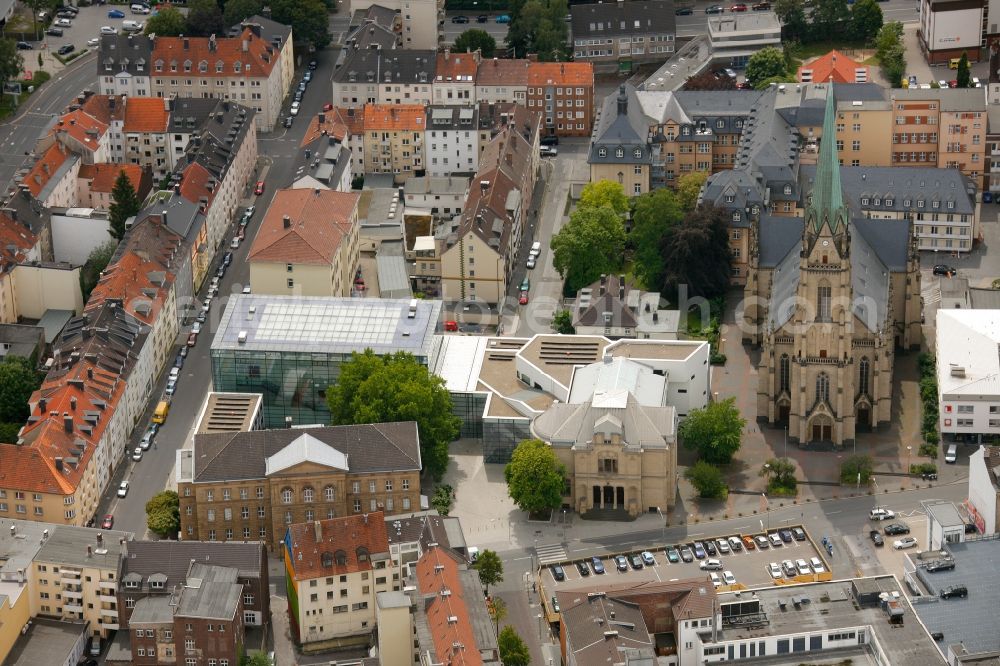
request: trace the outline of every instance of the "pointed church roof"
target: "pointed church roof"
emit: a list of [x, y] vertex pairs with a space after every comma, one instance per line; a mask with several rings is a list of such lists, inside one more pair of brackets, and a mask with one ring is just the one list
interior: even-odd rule
[[832, 233], [837, 233], [839, 224], [847, 222], [846, 210], [844, 215], [834, 214], [844, 209], [838, 154], [836, 148], [836, 112], [832, 84], [827, 92], [823, 131], [814, 187], [809, 208], [812, 214], [807, 216], [815, 232], [819, 232], [826, 220], [829, 224]]

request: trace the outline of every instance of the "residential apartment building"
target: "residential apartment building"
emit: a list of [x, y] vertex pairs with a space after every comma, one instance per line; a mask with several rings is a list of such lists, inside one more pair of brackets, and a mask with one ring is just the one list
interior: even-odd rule
[[155, 95], [150, 77], [154, 37], [142, 34], [117, 34], [100, 35], [99, 55], [97, 61], [97, 74], [99, 94], [117, 97], [142, 97]]
[[271, 131], [278, 119], [282, 103], [292, 84], [294, 66], [291, 29], [260, 17], [253, 17], [242, 24], [237, 35], [232, 37], [156, 37], [152, 42], [151, 63], [151, 95], [164, 98], [209, 97], [238, 103], [257, 112], [260, 131]]
[[798, 69], [796, 79], [801, 83], [868, 83], [870, 76], [869, 67], [851, 58], [834, 48], [826, 54], [801, 65]]
[[989, 24], [991, 29], [987, 32], [987, 9], [990, 3], [983, 0], [973, 0], [969, 2], [950, 2], [946, 0], [922, 0], [918, 3], [919, 13], [919, 25], [917, 33], [920, 48], [927, 62], [933, 64], [944, 64], [953, 58], [960, 58], [965, 52], [971, 61], [978, 61], [987, 54], [980, 46], [985, 46], [987, 33], [996, 34], [995, 23]]
[[429, 50], [403, 50], [359, 49], [355, 48], [349, 52], [335, 70], [332, 79], [332, 99], [334, 104], [342, 108], [361, 107], [368, 104], [389, 105], [405, 105], [430, 104], [433, 100], [432, 88], [436, 74], [437, 52]]
[[423, 171], [426, 165], [424, 152], [426, 123], [426, 112], [424, 104], [367, 104], [364, 108], [364, 173], [380, 173], [393, 174], [395, 182], [402, 183], [417, 171]]
[[476, 106], [426, 106], [425, 137], [424, 143], [426, 174], [432, 177], [449, 177], [453, 175], [473, 174], [478, 170], [480, 151]]
[[965, 505], [969, 512], [970, 521], [974, 523], [981, 534], [988, 536], [992, 536], [1000, 532], [1000, 478], [998, 478], [998, 467], [1000, 467], [1000, 447], [989, 445], [980, 445], [969, 457], [968, 498]]
[[526, 105], [528, 90], [528, 71], [531, 61], [524, 59], [501, 59], [495, 57], [481, 61], [476, 76], [476, 89], [475, 98], [478, 103], [501, 104], [512, 103]]
[[441, 255], [441, 293], [444, 300], [450, 302], [478, 301], [492, 306], [503, 302], [522, 238], [525, 220], [532, 206], [532, 194], [538, 171], [540, 116], [529, 108], [517, 106], [507, 123], [492, 140], [480, 160], [480, 168], [473, 179], [465, 206], [456, 230], [446, 237]]
[[115, 183], [122, 172], [124, 172], [140, 201], [144, 200], [152, 188], [152, 173], [134, 164], [121, 164], [106, 164], [82, 165], [79, 170], [77, 178], [77, 187], [76, 206], [108, 211], [113, 201], [112, 193]]
[[403, 48], [409, 51], [420, 49], [436, 50], [439, 45], [439, 30], [445, 16], [444, 0], [352, 0], [349, 5], [351, 13], [368, 10], [374, 5], [397, 12], [401, 20], [400, 34]]
[[310, 296], [350, 296], [359, 253], [358, 193], [316, 189], [285, 189], [276, 193], [260, 226], [246, 260], [250, 267], [250, 283], [254, 294], [296, 294]]
[[674, 6], [666, 0], [641, 1], [637, 0], [620, 0], [614, 3], [577, 4], [570, 7], [574, 62], [591, 62], [598, 71], [609, 72], [629, 72], [638, 65], [659, 62], [669, 59], [673, 55], [676, 32]]
[[181, 536], [188, 540], [227, 541], [255, 539], [280, 548], [289, 524], [381, 511], [389, 515], [419, 508], [421, 460], [415, 422], [364, 425], [217, 433], [195, 435], [194, 448], [177, 451], [176, 479], [180, 496]]
[[586, 62], [548, 63], [532, 62], [527, 71], [527, 104], [529, 112], [537, 110], [542, 112], [542, 134], [560, 136], [590, 136], [594, 118], [594, 64]]
[[990, 192], [994, 200], [1000, 191], [1000, 105], [990, 102], [987, 111], [987, 151], [985, 159], [987, 160], [987, 168], [984, 186], [984, 192]]
[[482, 60], [480, 51], [468, 53], [453, 52], [446, 47], [443, 53], [437, 54], [434, 82], [432, 88], [433, 103], [446, 105], [463, 104], [474, 104], [476, 100], [476, 77], [479, 65]]
[[342, 648], [349, 645], [369, 645], [376, 623], [376, 599], [378, 594], [399, 590], [401, 585], [390, 556], [387, 530], [383, 511], [289, 525], [284, 538], [282, 551], [289, 594], [290, 607], [295, 609], [292, 620], [297, 641], [315, 651], [326, 646]]
[[358, 9], [353, 11], [349, 31], [343, 41], [344, 45], [350, 48], [356, 46], [363, 49], [372, 48], [390, 49], [403, 48], [402, 39], [402, 17], [400, 12], [380, 5], [371, 5], [365, 9]]
[[[463, 209], [471, 180], [466, 177], [437, 177], [422, 176], [409, 178], [403, 185], [405, 207], [417, 211], [428, 211], [437, 220], [450, 220], [460, 214]], [[487, 133], [487, 143], [490, 138]]]
[[[335, 167], [331, 172], [331, 178], [327, 185], [333, 189], [348, 191], [354, 178], [364, 174], [364, 110], [360, 108], [349, 108], [343, 109], [335, 108], [318, 114], [311, 119], [301, 143], [301, 147], [323, 155], [325, 160], [333, 159], [339, 164], [342, 159], [338, 152], [345, 151], [343, 158], [347, 163], [341, 175], [341, 182], [346, 181], [342, 186], [334, 186], [334, 173], [340, 172], [340, 166]], [[319, 180], [325, 176], [321, 166], [315, 174]], [[331, 148], [337, 145], [341, 147], [336, 155], [330, 154]]]
[[712, 61], [718, 65], [724, 64], [734, 68], [741, 68], [745, 67], [751, 55], [760, 49], [771, 46], [780, 48], [782, 43], [781, 22], [772, 11], [754, 11], [742, 13], [721, 13], [707, 17], [707, 30]]
[[80, 169], [83, 164], [81, 157], [73, 153], [61, 142], [55, 141], [47, 148], [34, 163], [21, 184], [22, 190], [26, 190], [35, 201], [47, 208], [76, 206], [77, 182]]
[[602, 335], [611, 339], [629, 338], [671, 340], [677, 339], [680, 311], [660, 309], [660, 292], [643, 292], [633, 283], [627, 282], [624, 275], [602, 275], [599, 280], [579, 291], [571, 309], [573, 327], [577, 335]]
[[992, 352], [1000, 339], [1000, 327], [995, 317], [996, 310], [962, 309], [938, 309], [936, 323], [938, 332], [936, 353], [939, 400], [939, 428], [944, 442], [971, 442], [980, 444], [1000, 434], [1000, 393], [990, 387], [990, 381], [1000, 369], [1000, 363]]

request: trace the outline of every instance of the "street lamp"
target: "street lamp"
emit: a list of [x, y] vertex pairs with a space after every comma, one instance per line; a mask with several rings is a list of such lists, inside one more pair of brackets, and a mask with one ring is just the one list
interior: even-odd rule
[[661, 542], [665, 543], [665, 537], [666, 521], [664, 516], [660, 507], [656, 507], [657, 513], [661, 521]]
[[[906, 469], [907, 475], [909, 478], [910, 472], [910, 455], [913, 447], [908, 445], [906, 448], [907, 450], [907, 464]], [[911, 483], [912, 485], [912, 481], [911, 479]]]
[[[767, 529], [769, 532], [769, 502], [767, 498], [766, 493], [762, 493], [762, 498], [765, 504], [765, 512], [767, 523]], [[765, 463], [765, 468], [769, 467]]]

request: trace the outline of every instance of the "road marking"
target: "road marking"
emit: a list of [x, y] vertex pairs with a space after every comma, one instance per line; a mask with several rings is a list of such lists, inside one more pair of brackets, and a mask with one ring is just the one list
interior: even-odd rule
[[828, 511], [826, 515], [833, 515], [838, 514], [844, 512], [841, 510], [837, 510], [839, 511], [833, 511], [829, 512]]
[[698, 533], [692, 533], [688, 534], [689, 537], [700, 536], [705, 534], [704, 532], [700, 532]]

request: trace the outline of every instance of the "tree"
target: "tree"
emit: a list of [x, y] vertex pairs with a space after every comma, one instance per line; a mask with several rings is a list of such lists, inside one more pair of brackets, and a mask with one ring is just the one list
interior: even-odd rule
[[683, 212], [677, 195], [673, 190], [663, 188], [636, 197], [633, 201], [632, 227], [628, 240], [633, 253], [634, 264], [633, 272], [646, 289], [659, 289], [664, 281], [666, 268], [661, 249], [664, 239], [671, 228], [681, 223], [683, 219]]
[[291, 26], [293, 31], [293, 36], [296, 40], [300, 40], [318, 49], [324, 48], [330, 41], [328, 11], [322, 0], [273, 0], [270, 4], [273, 20]]
[[719, 402], [710, 402], [706, 407], [692, 410], [680, 425], [679, 434], [685, 447], [697, 451], [701, 460], [714, 465], [728, 464], [741, 445], [741, 435], [747, 421], [741, 417], [733, 397]]
[[683, 87], [685, 91], [724, 91], [735, 90], [737, 81], [732, 77], [724, 75], [716, 75], [711, 71], [707, 70], [703, 72], [688, 78]]
[[512, 455], [511, 462], [506, 465], [504, 472], [505, 480], [508, 485], [508, 493], [521, 510], [530, 513], [538, 513], [548, 510], [553, 510], [561, 506], [566, 474], [565, 468], [557, 459], [551, 447], [536, 438], [519, 442]]
[[815, 0], [810, 17], [814, 34], [825, 39], [838, 38], [843, 37], [850, 18], [850, 12], [846, 0]]
[[490, 586], [503, 582], [503, 563], [495, 551], [487, 549], [484, 549], [473, 566], [478, 571], [479, 577], [481, 582], [484, 586], [486, 594], [488, 595]]
[[145, 34], [155, 34], [158, 36], [178, 36], [185, 33], [187, 26], [187, 22], [185, 16], [172, 6], [165, 6], [160, 9], [156, 15], [152, 16], [146, 21]]
[[541, 61], [566, 60], [567, 27], [564, 19], [569, 10], [567, 0], [513, 0], [509, 5], [509, 14], [511, 18], [505, 43], [515, 51], [515, 57], [523, 57], [528, 53], [535, 53]]
[[703, 460], [699, 460], [692, 466], [687, 469], [684, 475], [687, 480], [691, 482], [701, 498], [710, 499], [725, 499], [729, 492], [721, 471], [715, 466]]
[[108, 265], [117, 248], [117, 242], [109, 240], [92, 250], [81, 270], [80, 279], [83, 301], [86, 302], [100, 278], [101, 274]]
[[224, 25], [235, 25], [239, 24], [244, 20], [250, 17], [261, 13], [264, 5], [263, 0], [228, 0], [225, 4], [223, 15], [224, 15]]
[[676, 293], [682, 284], [686, 284], [689, 294], [712, 298], [723, 295], [728, 291], [730, 283], [732, 255], [729, 243], [728, 215], [725, 210], [706, 205], [688, 214], [681, 223], [669, 228], [661, 244], [664, 267], [664, 288], [669, 293]]
[[264, 652], [256, 652], [251, 655], [244, 655], [241, 660], [240, 666], [273, 666], [269, 657]]
[[530, 662], [530, 653], [526, 644], [511, 626], [505, 626], [498, 636], [498, 646], [500, 659], [504, 666], [529, 666]]
[[24, 63], [19, 51], [17, 50], [15, 41], [8, 39], [0, 39], [0, 90], [9, 80], [18, 78], [24, 69]]
[[415, 421], [418, 426], [423, 469], [439, 481], [448, 466], [448, 445], [459, 435], [461, 420], [454, 415], [451, 397], [441, 378], [432, 374], [412, 354], [401, 352], [379, 357], [370, 348], [361, 354], [353, 353], [351, 360], [342, 365], [337, 383], [329, 388], [327, 395], [332, 424], [337, 425]]
[[490, 34], [483, 30], [479, 29], [469, 29], [460, 34], [456, 39], [453, 46], [453, 52], [470, 52], [481, 51], [482, 58], [492, 58], [496, 50], [496, 41]]
[[758, 475], [768, 480], [768, 493], [785, 494], [795, 491], [797, 483], [795, 476], [796, 469], [794, 464], [786, 458], [772, 458], [763, 463]]
[[574, 334], [575, 330], [572, 324], [572, 313], [568, 310], [559, 310], [554, 314], [551, 326], [556, 333], [565, 334]]
[[223, 15], [220, 7], [216, 0], [190, 0], [187, 4], [188, 9], [187, 20], [187, 34], [195, 36], [204, 36], [223, 33]]
[[956, 78], [958, 88], [966, 88], [970, 87], [971, 78], [969, 61], [967, 52], [963, 51], [962, 55], [959, 61]]
[[683, 210], [690, 211], [695, 208], [701, 189], [708, 177], [708, 173], [703, 171], [695, 171], [680, 176], [677, 181], [677, 194], [679, 202]]
[[857, 0], [851, 10], [851, 31], [855, 39], [867, 42], [874, 40], [883, 25], [883, 13], [876, 0]]
[[51, 10], [54, 4], [52, 0], [24, 0], [24, 5], [30, 9], [32, 18], [32, 31], [37, 38], [39, 36], [37, 16], [41, 10]]
[[22, 425], [29, 416], [28, 401], [32, 393], [39, 388], [41, 381], [41, 376], [33, 367], [29, 359], [16, 356], [6, 356], [0, 366], [0, 422]]
[[432, 508], [438, 511], [441, 516], [448, 516], [454, 500], [454, 492], [452, 486], [447, 484], [442, 484], [436, 488], [429, 502]]
[[132, 184], [124, 170], [121, 170], [112, 188], [112, 201], [109, 212], [110, 233], [114, 238], [119, 240], [124, 236], [126, 223], [129, 218], [134, 216], [141, 210], [141, 203]]
[[855, 455], [845, 460], [841, 466], [840, 481], [842, 485], [859, 484], [868, 484], [873, 470], [873, 460], [871, 456], [865, 455]]
[[494, 597], [487, 600], [487, 608], [491, 618], [494, 622], [495, 626], [495, 632], [499, 634], [499, 625], [507, 616], [508, 609], [503, 599], [498, 597]]
[[787, 75], [786, 63], [783, 51], [775, 47], [766, 47], [754, 53], [749, 59], [745, 69], [746, 79], [757, 89], [762, 89], [760, 84], [770, 78]]
[[892, 22], [883, 25], [875, 39], [876, 51], [876, 56], [879, 61], [883, 75], [893, 86], [901, 85], [902, 79], [906, 72], [905, 51], [902, 41], [903, 29], [902, 24], [898, 22]]
[[578, 207], [571, 215], [569, 220], [551, 240], [554, 265], [564, 279], [566, 293], [573, 293], [597, 280], [603, 274], [612, 273], [621, 267], [626, 239], [622, 218], [609, 207]]
[[629, 210], [629, 200], [621, 184], [607, 179], [588, 183], [583, 187], [578, 207], [610, 207], [616, 214], [623, 215]]
[[180, 528], [179, 505], [179, 496], [174, 490], [165, 490], [153, 496], [146, 504], [147, 525], [150, 530], [162, 537], [176, 536]]

